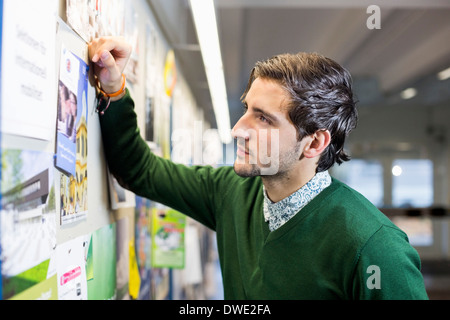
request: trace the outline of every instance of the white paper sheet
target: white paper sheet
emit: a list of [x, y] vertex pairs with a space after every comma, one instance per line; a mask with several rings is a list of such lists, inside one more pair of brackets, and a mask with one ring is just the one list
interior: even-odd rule
[[81, 236], [79, 237], [57, 246], [56, 251], [58, 297], [59, 300], [87, 300], [87, 285], [86, 274], [85, 247], [87, 244], [87, 236]]
[[56, 105], [55, 66], [55, 51], [56, 13], [58, 9], [58, 3], [54, 0], [4, 0], [3, 19], [2, 72], [1, 122], [2, 132], [36, 138], [49, 141], [54, 135]]

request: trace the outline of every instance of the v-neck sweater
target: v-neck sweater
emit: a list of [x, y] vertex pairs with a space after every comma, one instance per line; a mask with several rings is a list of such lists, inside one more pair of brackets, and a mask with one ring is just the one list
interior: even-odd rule
[[406, 234], [397, 227], [362, 195], [341, 182], [333, 178], [332, 183], [282, 226], [271, 232], [263, 214], [264, 193], [261, 177], [239, 177], [230, 166], [214, 168], [209, 166], [185, 166], [154, 155], [140, 135], [133, 101], [128, 92], [125, 97], [111, 104], [100, 120], [104, 148], [109, 168], [121, 184], [138, 195], [166, 205], [183, 213], [200, 222], [216, 232], [219, 257], [223, 279], [224, 299], [428, 299], [420, 270], [420, 260], [416, 250], [409, 244]]

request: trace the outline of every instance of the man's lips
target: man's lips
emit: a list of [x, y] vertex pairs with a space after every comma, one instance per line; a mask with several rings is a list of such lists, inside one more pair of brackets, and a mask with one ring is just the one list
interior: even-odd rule
[[245, 148], [239, 147], [238, 147], [237, 151], [237, 155], [241, 157], [244, 157], [249, 155], [249, 153]]

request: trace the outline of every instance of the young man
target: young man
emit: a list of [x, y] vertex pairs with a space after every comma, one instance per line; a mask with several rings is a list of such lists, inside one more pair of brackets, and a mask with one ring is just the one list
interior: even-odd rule
[[242, 98], [246, 112], [231, 131], [238, 144], [237, 156], [234, 167], [213, 168], [205, 166], [186, 167], [153, 155], [140, 135], [134, 111], [134, 104], [128, 92], [123, 90], [122, 73], [130, 53], [130, 47], [119, 38], [95, 39], [88, 48], [94, 67], [94, 72], [104, 92], [108, 94], [114, 93], [109, 105], [102, 103], [102, 108], [106, 109], [100, 119], [105, 151], [110, 170], [124, 186], [139, 195], [164, 204], [182, 212], [216, 231], [225, 295], [225, 299], [427, 299], [417, 253], [408, 242], [407, 236], [360, 194], [330, 176], [327, 170], [334, 164], [349, 160], [343, 149], [345, 138], [355, 126], [357, 117], [349, 73], [335, 62], [317, 54], [280, 55], [256, 64], [251, 74], [247, 88]]

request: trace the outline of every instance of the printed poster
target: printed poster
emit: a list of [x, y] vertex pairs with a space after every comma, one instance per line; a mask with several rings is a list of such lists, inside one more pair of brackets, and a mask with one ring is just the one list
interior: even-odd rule
[[[2, 34], [3, 34], [2, 30], [3, 26], [3, 0], [0, 0], [0, 97], [2, 96], [1, 92], [2, 90], [1, 81], [1, 77], [2, 71], [1, 73], [2, 57], [2, 48], [3, 38]], [[0, 301], [2, 298], [2, 279], [0, 276]], [[1, 108], [2, 104], [1, 97], [0, 99], [0, 115], [1, 113]], [[1, 217], [0, 219], [0, 240], [1, 238]], [[0, 244], [0, 257], [2, 256], [1, 243]], [[2, 133], [1, 126], [1, 120], [0, 123], [0, 139], [1, 137], [1, 131]], [[2, 169], [0, 166], [0, 179], [1, 181], [1, 177]], [[1, 270], [1, 258], [0, 260], [0, 272]], [[0, 154], [1, 152], [1, 146], [0, 148]], [[1, 203], [0, 205], [0, 210], [1, 208]]]
[[66, 8], [67, 22], [73, 29], [76, 32], [87, 42], [92, 41], [96, 36], [96, 21], [97, 13], [96, 6], [98, 6], [97, 1], [88, 1], [66, 0]]
[[24, 291], [19, 294], [12, 297], [11, 300], [58, 300], [57, 281], [57, 277], [55, 273], [53, 276], [47, 279]]
[[132, 84], [136, 84], [138, 81], [139, 63], [139, 54], [140, 48], [139, 41], [138, 14], [137, 10], [134, 7], [133, 3], [127, 2], [123, 12], [124, 18], [124, 39], [131, 45], [132, 49], [130, 57], [126, 66], [124, 72], [128, 81]]
[[151, 257], [152, 267], [159, 268], [184, 268], [185, 262], [185, 234], [186, 216], [172, 209], [166, 209], [154, 208], [152, 216], [152, 259]]
[[[36, 298], [43, 296], [52, 296], [51, 290], [40, 283], [47, 282], [55, 273], [50, 261], [54, 254], [54, 249], [56, 245], [56, 205], [54, 181], [53, 153], [13, 149], [2, 149], [1, 209], [1, 245], [2, 249], [1, 262], [2, 290], [4, 299], [9, 299], [32, 288]], [[33, 287], [39, 284], [41, 285], [42, 292]]]
[[112, 223], [97, 230], [92, 234], [90, 244], [91, 253], [86, 261], [88, 298], [90, 300], [116, 300], [116, 224]]
[[130, 264], [129, 241], [130, 237], [129, 230], [129, 224], [128, 217], [124, 217], [116, 222], [116, 296], [117, 300], [129, 300], [130, 298], [129, 292], [130, 270]]
[[66, 0], [66, 7], [67, 23], [87, 42], [89, 42], [95, 38], [101, 36], [120, 36], [124, 35], [124, 12], [126, 9], [124, 0], [93, 0], [89, 1], [71, 0]]
[[129, 279], [129, 294], [131, 299], [138, 299], [140, 291], [141, 281], [138, 265], [136, 254], [135, 246], [135, 242], [133, 238], [132, 240], [129, 241], [129, 268], [130, 272]]
[[87, 106], [88, 84], [88, 66], [84, 61], [62, 46], [60, 64], [60, 73], [58, 87], [57, 125], [56, 142], [56, 151], [55, 166], [62, 172], [60, 181], [61, 197], [61, 224], [66, 224], [86, 217], [87, 211], [87, 124], [88, 110]]
[[3, 15], [2, 51], [1, 72], [2, 93], [1, 98], [2, 109], [1, 116], [2, 132], [45, 140], [51, 140], [54, 136], [54, 120], [56, 96], [55, 85], [55, 56], [56, 12], [58, 5], [57, 0], [28, 0], [14, 1], [3, 1], [4, 9], [7, 14]]
[[139, 271], [139, 275], [141, 280], [141, 285], [139, 289], [139, 293], [138, 300], [149, 300], [151, 291], [150, 285], [151, 281], [151, 214], [152, 202], [149, 200], [135, 195], [135, 204], [136, 202], [135, 211], [135, 247], [137, 263]]
[[145, 121], [145, 141], [155, 141], [155, 129], [154, 125], [155, 119], [155, 96], [156, 86], [157, 78], [156, 80], [157, 69], [156, 65], [157, 59], [157, 37], [155, 29], [152, 25], [148, 24], [146, 26], [146, 34], [145, 61], [146, 59], [145, 68], [145, 84], [146, 88], [145, 90], [146, 94], [145, 111], [146, 116]]
[[89, 250], [89, 241], [90, 237], [81, 236], [57, 246], [56, 251], [56, 260], [58, 295], [58, 300], [87, 300], [87, 289], [86, 266], [86, 261]]
[[108, 171], [108, 182], [109, 186], [110, 198], [111, 209], [115, 210], [121, 208], [130, 208], [135, 207], [135, 197], [134, 193], [124, 188], [120, 185], [115, 177]]
[[184, 279], [184, 284], [189, 285], [201, 284], [203, 280], [202, 264], [201, 257], [200, 236], [197, 227], [192, 225], [188, 225], [185, 230], [186, 254], [189, 258], [186, 261], [185, 269], [183, 271]]
[[63, 46], [61, 51], [60, 68], [60, 74], [58, 86], [57, 131], [56, 162], [56, 167], [69, 175], [76, 176], [77, 144], [77, 131], [83, 130], [86, 131], [87, 111], [88, 65]]

